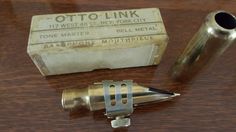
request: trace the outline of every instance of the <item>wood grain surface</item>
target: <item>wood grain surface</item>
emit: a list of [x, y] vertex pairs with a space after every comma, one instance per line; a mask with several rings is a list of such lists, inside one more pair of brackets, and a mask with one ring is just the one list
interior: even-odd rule
[[[94, 132], [113, 131], [136, 131], [147, 132], [151, 131], [158, 132], [181, 132], [185, 131], [190, 132], [196, 131], [219, 132], [225, 131], [230, 132], [236, 131], [236, 45], [232, 45], [229, 49], [208, 68], [205, 69], [189, 83], [180, 83], [172, 81], [168, 74], [169, 69], [203, 21], [204, 17], [210, 12], [216, 10], [226, 10], [236, 14], [236, 1], [232, 0], [168, 0], [97, 0], [63, 0], [59, 1], [45, 0], [1, 0], [0, 5], [0, 111], [0, 131], [64, 131]], [[43, 77], [33, 63], [27, 54], [26, 50], [30, 26], [31, 18], [34, 15], [56, 13], [63, 13], [89, 11], [122, 9], [137, 8], [145, 8], [147, 7], [156, 7], [160, 8], [165, 25], [170, 38], [168, 46], [161, 63], [159, 66], [112, 70], [97, 70], [92, 72], [71, 74], [58, 76]], [[119, 80], [132, 79], [139, 84], [177, 92], [181, 93], [181, 96], [171, 101], [162, 103], [149, 105], [136, 108], [132, 116], [132, 124], [129, 128], [114, 130], [110, 127], [110, 123], [103, 114], [102, 110], [94, 113], [83, 110], [70, 113], [63, 110], [60, 102], [62, 89], [78, 87], [80, 88], [105, 79]]]

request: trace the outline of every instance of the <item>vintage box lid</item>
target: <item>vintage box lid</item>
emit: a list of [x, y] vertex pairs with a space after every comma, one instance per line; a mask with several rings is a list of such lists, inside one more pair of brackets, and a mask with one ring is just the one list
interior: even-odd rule
[[41, 52], [46, 50], [55, 51], [63, 51], [63, 49], [88, 48], [105, 48], [132, 47], [151, 43], [160, 44], [156, 42], [160, 39], [166, 39], [167, 37], [166, 31], [158, 8], [147, 8], [143, 9], [120, 10], [110, 11], [87, 12], [77, 13], [53, 14], [45, 15], [41, 15], [33, 16], [32, 20], [30, 33], [28, 45], [28, 53], [34, 53]]

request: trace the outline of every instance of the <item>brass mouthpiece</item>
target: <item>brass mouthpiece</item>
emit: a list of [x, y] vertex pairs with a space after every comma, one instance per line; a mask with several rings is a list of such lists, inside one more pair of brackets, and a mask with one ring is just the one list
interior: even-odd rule
[[74, 110], [82, 108], [86, 108], [92, 111], [106, 109], [106, 117], [116, 119], [111, 121], [112, 128], [125, 127], [130, 125], [130, 119], [125, 117], [130, 115], [133, 111], [133, 106], [141, 105], [149, 103], [165, 101], [173, 98], [180, 95], [176, 93], [171, 93], [166, 91], [145, 87], [139, 85], [130, 81], [126, 81], [114, 82], [108, 80], [101, 83], [95, 83], [94, 85], [90, 85], [88, 88], [78, 89], [67, 89], [63, 91], [62, 96], [62, 105], [65, 110]]
[[[63, 90], [62, 95], [61, 104], [62, 102], [62, 107], [66, 110], [74, 110], [82, 108], [86, 108], [92, 111], [98, 110], [105, 109], [104, 94], [103, 87], [101, 83], [97, 83], [95, 84], [90, 86], [86, 88], [76, 89], [67, 89]], [[134, 83], [133, 88], [132, 94], [133, 94], [134, 105], [136, 106], [148, 103], [159, 102], [168, 100], [176, 96], [178, 96], [181, 94], [167, 92], [162, 90], [152, 88], [144, 87]], [[114, 103], [115, 94], [115, 92], [113, 89], [111, 92], [112, 94], [110, 95]], [[123, 98], [126, 91], [123, 91]]]

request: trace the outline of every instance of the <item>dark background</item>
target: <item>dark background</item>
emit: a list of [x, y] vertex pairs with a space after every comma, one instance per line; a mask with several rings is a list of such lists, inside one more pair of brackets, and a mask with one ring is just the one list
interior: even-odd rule
[[[236, 45], [232, 45], [215, 63], [208, 68], [206, 68], [191, 82], [183, 84], [172, 81], [168, 75], [169, 69], [195, 32], [196, 32], [207, 14], [212, 11], [221, 9], [229, 11], [236, 15], [236, 1], [232, 0], [139, 0], [69, 0], [54, 1], [50, 0], [1, 0], [0, 5], [0, 107], [0, 131], [78, 131], [82, 132], [107, 131], [112, 131], [109, 120], [103, 115], [103, 111], [99, 111], [94, 113], [83, 110], [72, 113], [64, 112], [61, 106], [61, 93], [63, 89], [76, 87], [81, 88], [85, 87], [90, 84], [106, 79], [120, 80], [131, 79], [142, 85], [178, 92], [183, 95], [171, 101], [162, 103], [149, 105], [137, 108], [132, 115], [132, 125], [127, 129], [120, 129], [115, 131], [169, 131], [173, 132], [192, 131], [236, 131], [236, 64]], [[144, 7], [156, 7], [160, 8], [162, 15], [170, 40], [167, 48], [160, 65], [148, 67], [112, 70], [98, 70], [93, 72], [79, 73], [57, 76], [43, 77], [27, 55], [26, 50], [31, 19], [33, 15], [45, 14], [105, 10], [126, 9]]]

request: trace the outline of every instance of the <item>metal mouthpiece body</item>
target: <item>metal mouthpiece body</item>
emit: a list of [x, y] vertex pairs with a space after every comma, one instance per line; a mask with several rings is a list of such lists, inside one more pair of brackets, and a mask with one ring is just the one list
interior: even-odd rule
[[222, 54], [234, 41], [235, 43], [236, 35], [236, 17], [230, 13], [223, 11], [218, 11], [208, 14], [207, 16], [204, 23], [202, 25], [199, 30], [194, 36], [189, 43], [172, 68], [171, 74], [174, 79], [182, 81], [188, 81], [206, 65], [208, 64], [218, 56]]
[[88, 86], [88, 88], [78, 89], [67, 89], [63, 91], [62, 96], [62, 105], [65, 110], [74, 110], [82, 108], [86, 108], [92, 111], [106, 109], [106, 115], [110, 118], [116, 119], [111, 121], [112, 128], [125, 127], [130, 125], [130, 119], [125, 117], [130, 115], [133, 111], [133, 106], [137, 106], [149, 103], [165, 101], [173, 98], [180, 95], [176, 93], [172, 93], [165, 91], [141, 86], [129, 80], [116, 82], [111, 81], [107, 80], [109, 81], [104, 81], [100, 83], [96, 83], [93, 85]]

